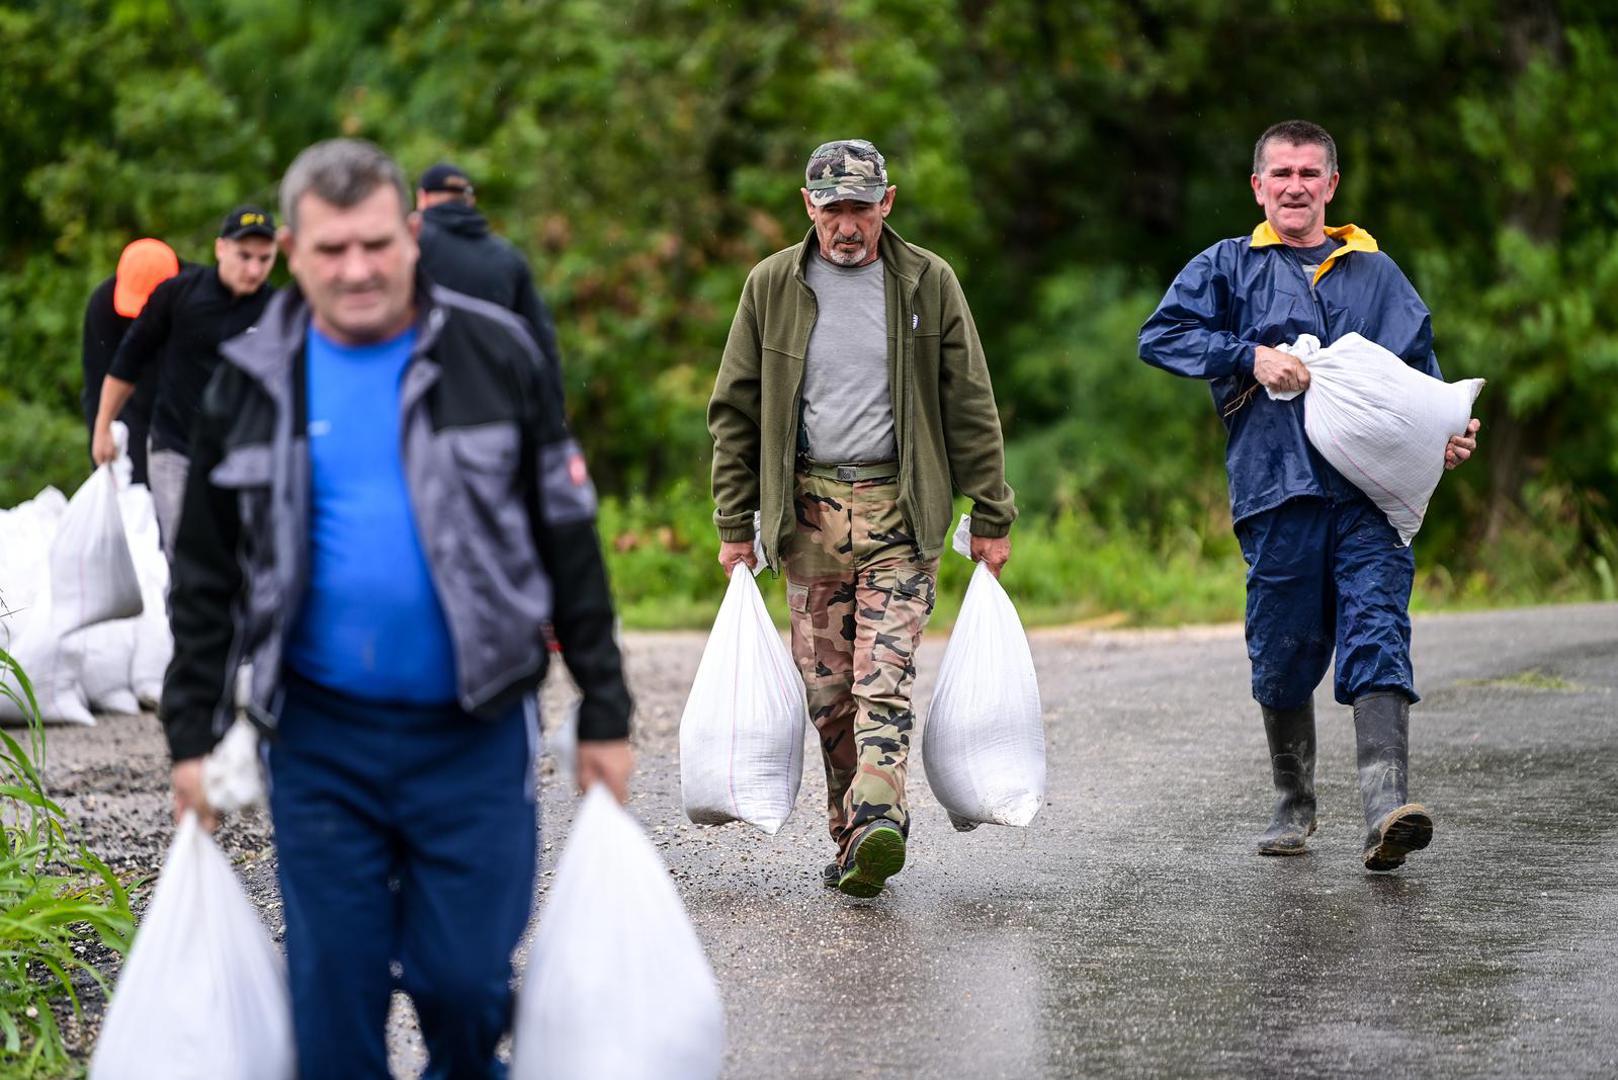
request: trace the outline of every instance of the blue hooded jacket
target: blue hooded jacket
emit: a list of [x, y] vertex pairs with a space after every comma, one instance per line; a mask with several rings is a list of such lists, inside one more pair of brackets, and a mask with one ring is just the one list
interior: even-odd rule
[[1140, 359], [1178, 375], [1210, 381], [1212, 396], [1228, 431], [1227, 462], [1233, 520], [1237, 522], [1299, 496], [1340, 497], [1354, 488], [1311, 447], [1304, 432], [1304, 397], [1273, 402], [1253, 377], [1254, 347], [1287, 345], [1306, 332], [1328, 345], [1352, 331], [1381, 345], [1427, 375], [1442, 378], [1433, 350], [1430, 312], [1394, 261], [1381, 251], [1371, 235], [1353, 225], [1326, 228], [1327, 235], [1342, 242], [1309, 279], [1266, 220], [1249, 236], [1222, 240], [1195, 257], [1176, 278], [1140, 332]]

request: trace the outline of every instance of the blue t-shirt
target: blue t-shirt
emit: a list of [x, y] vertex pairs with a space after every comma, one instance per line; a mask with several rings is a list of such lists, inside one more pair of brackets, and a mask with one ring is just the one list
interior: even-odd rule
[[401, 457], [400, 385], [417, 339], [413, 329], [382, 343], [353, 347], [332, 341], [311, 326], [306, 339], [306, 388], [311, 484], [310, 572], [307, 590], [288, 647], [287, 664], [299, 675], [322, 686], [365, 700], [426, 705], [449, 704], [456, 700], [456, 672], [451, 634], [419, 538]]

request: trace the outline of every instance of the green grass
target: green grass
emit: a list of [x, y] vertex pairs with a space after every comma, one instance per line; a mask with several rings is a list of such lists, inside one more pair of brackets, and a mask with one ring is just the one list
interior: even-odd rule
[[72, 838], [64, 811], [47, 796], [41, 773], [46, 742], [31, 684], [10, 655], [0, 650], [0, 668], [9, 678], [0, 692], [17, 704], [29, 719], [21, 742], [11, 731], [0, 730], [0, 1076], [21, 1078], [75, 1076], [83, 1069], [68, 1053], [56, 1017], [60, 1007], [81, 1011], [73, 978], [79, 974], [106, 988], [101, 975], [84, 954], [94, 944], [122, 953], [126, 951], [134, 928], [127, 891], [103, 861]]
[[[1051, 516], [1027, 515], [1012, 532], [1013, 556], [1001, 579], [1027, 626], [1090, 623], [1103, 626], [1144, 627], [1240, 621], [1245, 607], [1245, 566], [1227, 521], [1167, 531], [1107, 529], [1077, 511]], [[705, 629], [711, 622], [725, 591], [706, 491], [679, 485], [664, 499], [605, 500], [600, 525], [620, 615], [626, 628], [646, 630]], [[1411, 609], [1421, 612], [1616, 598], [1608, 555], [1569, 538], [1525, 525], [1474, 556], [1474, 562], [1461, 570], [1418, 553], [1419, 573]], [[938, 602], [931, 626], [946, 629], [954, 620], [973, 566], [948, 549], [941, 558]], [[784, 588], [767, 573], [759, 578], [767, 603], [779, 626], [786, 626]]]
[[1462, 680], [1460, 685], [1492, 689], [1521, 690], [1540, 692], [1578, 693], [1584, 688], [1558, 676], [1536, 669], [1528, 669], [1513, 675], [1499, 678]]

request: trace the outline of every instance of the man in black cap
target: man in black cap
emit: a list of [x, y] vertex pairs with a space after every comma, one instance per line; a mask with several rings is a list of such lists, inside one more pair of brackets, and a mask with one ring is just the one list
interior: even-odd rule
[[117, 456], [110, 426], [134, 393], [143, 373], [153, 364], [161, 365], [151, 425], [148, 478], [165, 550], [171, 559], [188, 468], [190, 431], [204, 391], [216, 367], [220, 343], [251, 328], [263, 311], [273, 290], [267, 283], [276, 255], [274, 216], [256, 206], [241, 206], [225, 217], [215, 244], [216, 267], [189, 266], [154, 289], [120, 346], [102, 386], [92, 443], [92, 456], [98, 465]]
[[450, 163], [439, 163], [426, 170], [419, 179], [415, 205], [423, 220], [419, 236], [420, 266], [434, 283], [506, 308], [526, 320], [546, 361], [560, 374], [560, 356], [553, 316], [535, 288], [527, 259], [509, 242], [493, 233], [485, 217], [476, 208], [475, 189], [464, 171]]

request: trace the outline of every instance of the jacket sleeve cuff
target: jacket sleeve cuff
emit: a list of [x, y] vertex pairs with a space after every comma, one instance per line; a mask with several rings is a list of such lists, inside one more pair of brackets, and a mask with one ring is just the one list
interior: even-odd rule
[[619, 701], [603, 701], [586, 698], [580, 705], [578, 714], [577, 737], [581, 742], [622, 740], [628, 737], [630, 730], [630, 714], [633, 708], [626, 692]]
[[970, 535], [990, 539], [1004, 538], [1009, 535], [1012, 525], [1012, 521], [992, 521], [984, 519], [975, 512], [971, 515], [970, 528]]
[[1237, 374], [1249, 378], [1254, 377], [1254, 370], [1257, 344], [1242, 341], [1237, 357]]
[[750, 511], [740, 523], [735, 521], [735, 516], [730, 516], [718, 523], [717, 528], [720, 539], [726, 542], [751, 542], [755, 536], [755, 531]]
[[206, 723], [182, 729], [170, 728], [167, 733], [171, 762], [176, 763], [187, 760], [203, 757], [210, 753], [217, 741]]

